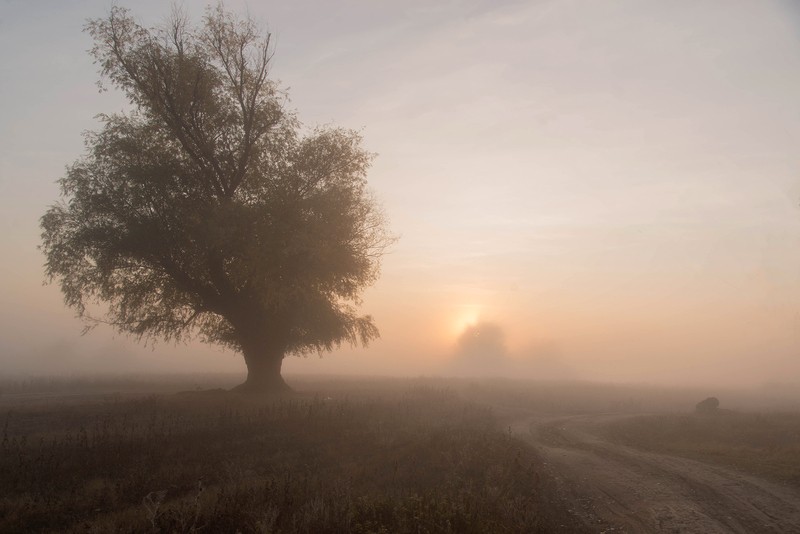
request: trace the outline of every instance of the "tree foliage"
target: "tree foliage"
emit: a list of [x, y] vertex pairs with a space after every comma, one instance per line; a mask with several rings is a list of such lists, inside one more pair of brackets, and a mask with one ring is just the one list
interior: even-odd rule
[[365, 343], [379, 335], [371, 316], [358, 316], [359, 293], [377, 279], [381, 255], [390, 241], [383, 215], [367, 187], [366, 176], [373, 156], [363, 149], [360, 133], [333, 127], [306, 130], [287, 106], [287, 97], [268, 76], [272, 50], [269, 37], [251, 19], [239, 19], [218, 6], [207, 11], [202, 24], [193, 28], [181, 12], [174, 13], [169, 23], [154, 29], [140, 27], [128, 11], [114, 6], [106, 18], [89, 21], [87, 28], [95, 43], [91, 51], [106, 82], [123, 91], [132, 106], [129, 112], [102, 116], [102, 129], [86, 135], [86, 154], [69, 167], [60, 182], [63, 200], [49, 208], [41, 221], [47, 277], [59, 283], [67, 304], [91, 324], [90, 305], [101, 302], [107, 310], [105, 320], [121, 331], [146, 339], [183, 340], [194, 337], [246, 352], [257, 338], [283, 354], [328, 350], [342, 342]]

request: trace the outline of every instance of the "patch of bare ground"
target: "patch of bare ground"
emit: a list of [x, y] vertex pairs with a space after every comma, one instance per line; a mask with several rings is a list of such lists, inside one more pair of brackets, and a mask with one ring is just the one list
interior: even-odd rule
[[584, 415], [518, 418], [511, 426], [513, 432], [535, 446], [545, 460], [548, 472], [556, 481], [558, 492], [566, 502], [571, 503], [571, 513], [587, 527], [596, 532], [648, 532], [713, 533], [800, 532], [800, 493], [797, 489], [719, 465], [688, 458], [626, 446], [609, 438], [607, 425], [622, 424], [632, 416], [616, 414], [591, 414]]

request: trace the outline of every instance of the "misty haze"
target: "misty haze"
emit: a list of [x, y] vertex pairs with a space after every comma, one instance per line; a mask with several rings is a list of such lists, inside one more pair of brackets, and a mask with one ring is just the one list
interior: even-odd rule
[[800, 532], [800, 98], [800, 5], [791, 0], [668, 2], [649, 0], [574, 1], [334, 2], [110, 2], [103, 0], [10, 2], [0, 4], [0, 169], [3, 269], [0, 284], [0, 532]]

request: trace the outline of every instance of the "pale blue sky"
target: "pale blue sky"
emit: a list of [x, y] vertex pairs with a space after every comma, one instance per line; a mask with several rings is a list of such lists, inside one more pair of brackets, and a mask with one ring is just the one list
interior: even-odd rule
[[[644, 0], [502, 2], [498, 1], [350, 2], [249, 2], [249, 13], [267, 24], [277, 39], [273, 75], [287, 87], [306, 124], [331, 123], [363, 129], [368, 148], [379, 153], [370, 180], [401, 239], [386, 259], [383, 279], [366, 294], [364, 311], [375, 314], [384, 337], [368, 351], [343, 350], [322, 359], [287, 361], [287, 370], [315, 372], [424, 373], [444, 370], [456, 335], [470, 320], [491, 320], [503, 327], [513, 356], [535, 360], [538, 346], [554, 347], [563, 365], [582, 378], [667, 381], [718, 379], [731, 382], [783, 379], [800, 371], [800, 71], [800, 20], [797, 3], [741, 0], [648, 1]], [[0, 369], [29, 372], [184, 369], [191, 360], [198, 370], [244, 368], [238, 357], [197, 346], [144, 349], [100, 329], [83, 339], [54, 286], [41, 287], [42, 259], [38, 251], [38, 218], [57, 195], [55, 181], [82, 150], [81, 131], [96, 127], [95, 113], [119, 111], [126, 105], [118, 94], [96, 92], [96, 70], [85, 51], [92, 45], [81, 29], [86, 18], [104, 16], [111, 3], [104, 1], [5, 1], [0, 2], [0, 216], [6, 232], [0, 237]], [[169, 14], [164, 1], [121, 2], [149, 25]], [[185, 7], [198, 19], [205, 3], [186, 0]], [[246, 2], [228, 2], [228, 7], [243, 11]], [[723, 377], [716, 372], [722, 361], [730, 368]]]

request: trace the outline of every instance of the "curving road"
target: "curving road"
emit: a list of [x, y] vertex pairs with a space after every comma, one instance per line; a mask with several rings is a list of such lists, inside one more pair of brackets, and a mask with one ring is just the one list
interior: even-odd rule
[[512, 431], [536, 447], [556, 481], [562, 497], [573, 504], [571, 512], [587, 526], [590, 532], [612, 533], [638, 533], [657, 532], [680, 533], [800, 533], [800, 493], [795, 489], [699, 461], [637, 450], [607, 441], [597, 429], [604, 424], [629, 415], [611, 414], [599, 414], [564, 417], [529, 417], [517, 420], [509, 426]]

